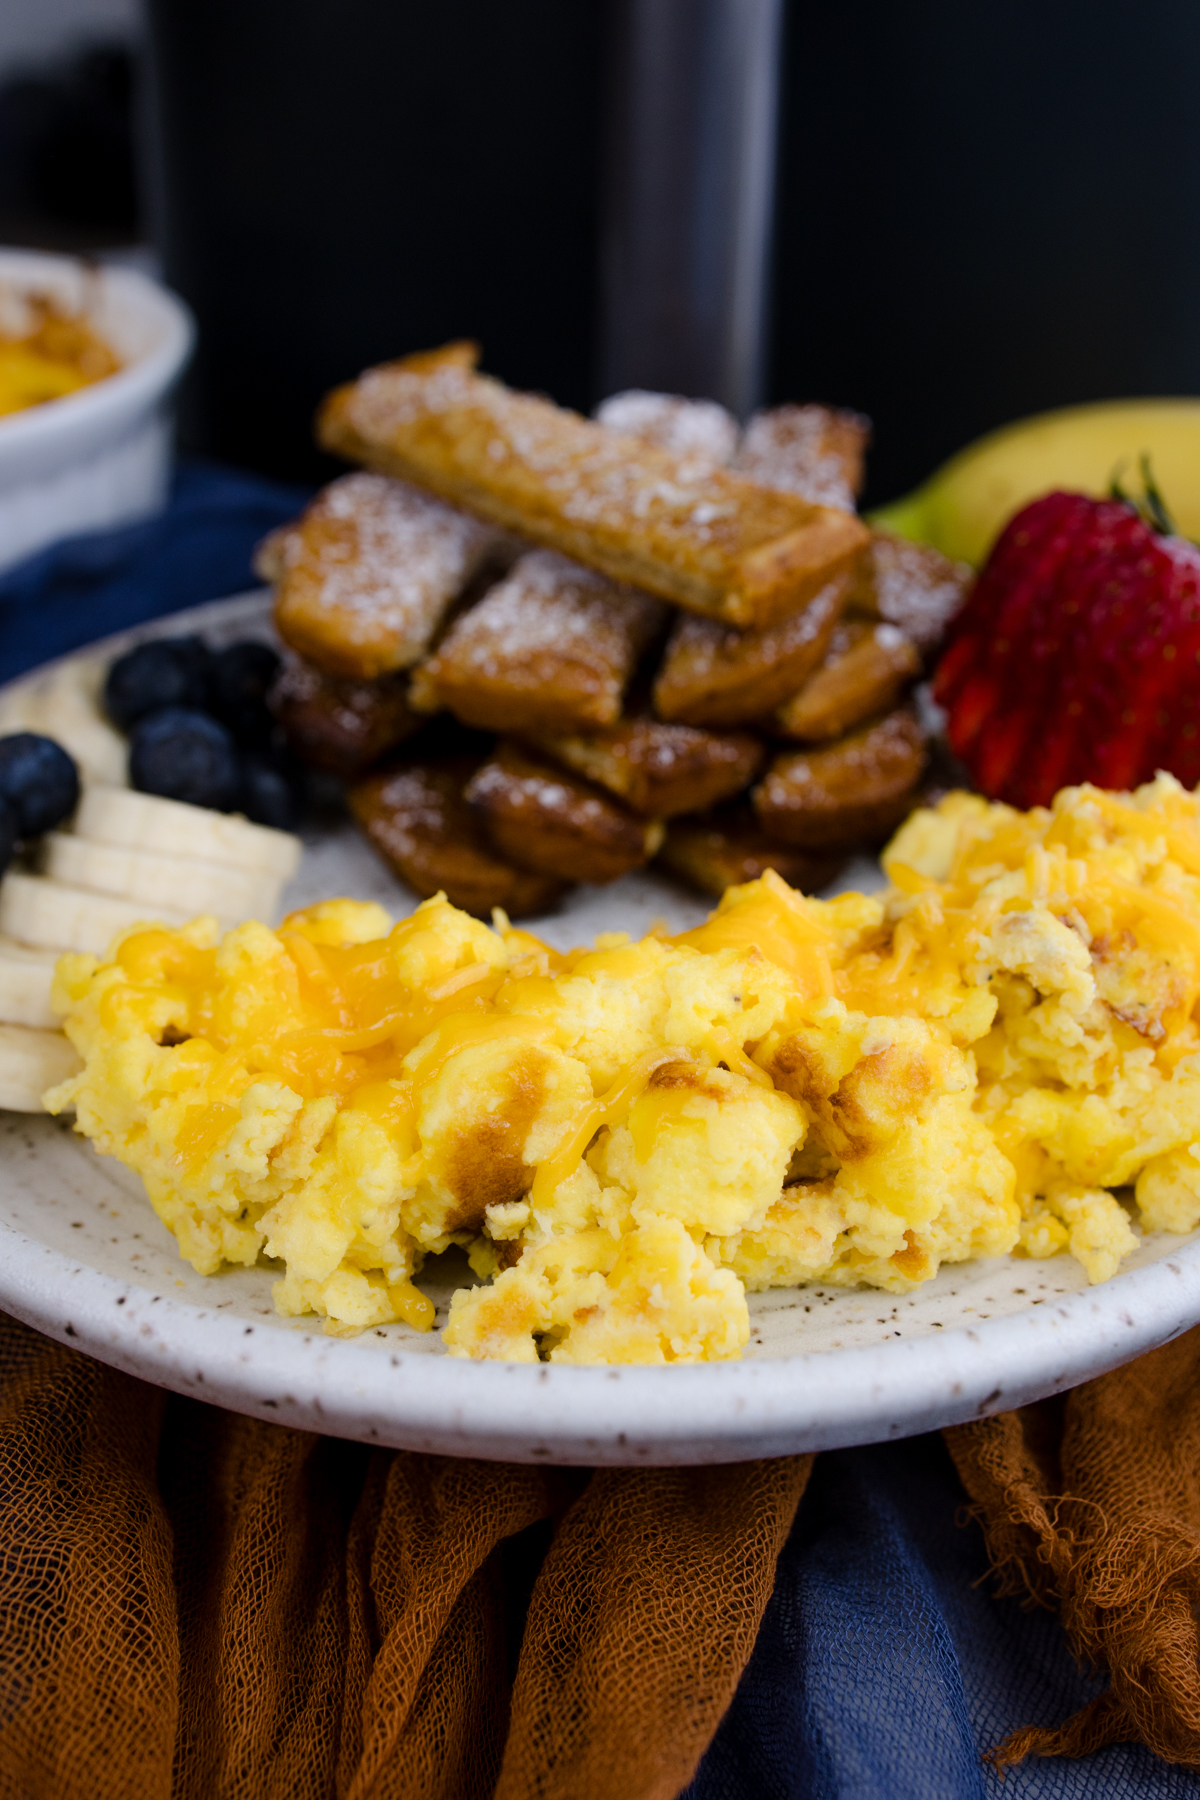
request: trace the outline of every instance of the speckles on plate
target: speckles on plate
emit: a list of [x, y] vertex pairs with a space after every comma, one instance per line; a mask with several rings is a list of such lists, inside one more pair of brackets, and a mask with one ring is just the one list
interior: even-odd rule
[[[933, 1282], [901, 1295], [826, 1286], [750, 1296], [750, 1338], [744, 1363], [682, 1370], [467, 1364], [447, 1357], [439, 1337], [394, 1324], [345, 1342], [324, 1337], [316, 1320], [279, 1319], [270, 1299], [278, 1271], [265, 1266], [204, 1279], [183, 1263], [136, 1180], [73, 1134], [69, 1121], [0, 1115], [0, 1300], [57, 1337], [112, 1346], [114, 1361], [153, 1380], [195, 1387], [191, 1372], [202, 1367], [207, 1398], [312, 1427], [319, 1388], [323, 1428], [451, 1454], [517, 1456], [544, 1449], [563, 1461], [652, 1461], [662, 1441], [688, 1441], [678, 1460], [716, 1460], [724, 1421], [737, 1417], [735, 1455], [785, 1454], [802, 1440], [771, 1440], [772, 1420], [829, 1415], [837, 1442], [874, 1440], [1031, 1397], [1026, 1374], [1010, 1376], [1004, 1359], [1025, 1370], [1038, 1362], [1029, 1345], [1044, 1344], [1038, 1392], [1065, 1385], [1200, 1320], [1200, 1244], [1145, 1236], [1112, 1284], [1088, 1291], [1082, 1269], [1065, 1257], [1043, 1265], [1007, 1259], [946, 1268]], [[605, 890], [579, 889], [555, 920], [531, 922], [559, 949], [571, 948], [600, 930], [625, 929], [639, 937], [660, 914], [676, 932], [698, 923], [708, 910], [647, 871]], [[399, 916], [414, 904], [349, 827], [337, 825], [312, 844], [284, 905], [300, 906], [338, 889], [380, 900]], [[266, 598], [235, 601], [171, 629], [201, 628], [216, 641], [264, 629], [270, 606]], [[465, 1259], [427, 1266], [420, 1279], [444, 1325], [451, 1293], [467, 1279]], [[867, 864], [848, 871], [847, 885], [869, 887], [873, 870]], [[777, 1360], [828, 1352], [818, 1370]], [[303, 1383], [303, 1404], [280, 1398], [295, 1383]], [[71, 1338], [61, 1322], [66, 1292], [72, 1305]], [[415, 1356], [435, 1358], [414, 1381]]]

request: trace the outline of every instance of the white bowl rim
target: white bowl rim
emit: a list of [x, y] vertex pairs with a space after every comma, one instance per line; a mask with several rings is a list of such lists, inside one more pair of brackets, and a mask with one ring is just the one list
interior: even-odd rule
[[[22, 443], [33, 449], [103, 422], [106, 414], [136, 414], [163, 395], [181, 371], [196, 341], [196, 322], [185, 302], [164, 285], [136, 269], [120, 264], [99, 264], [96, 272], [110, 287], [117, 302], [153, 319], [162, 332], [159, 343], [144, 355], [134, 357], [113, 374], [75, 392], [0, 417], [0, 454], [7, 459]], [[48, 274], [80, 269], [83, 259], [4, 246], [0, 248], [0, 281], [12, 270], [11, 279], [17, 283], [40, 267]]]

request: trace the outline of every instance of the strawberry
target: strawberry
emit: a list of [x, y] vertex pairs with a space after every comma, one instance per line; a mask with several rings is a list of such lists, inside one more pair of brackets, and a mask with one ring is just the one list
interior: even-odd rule
[[1125, 499], [1099, 499], [1056, 491], [1017, 512], [998, 539], [953, 630], [933, 683], [934, 698], [948, 711], [947, 739], [983, 793], [1021, 807], [1048, 805], [1058, 788], [1087, 781], [1109, 789], [1130, 789], [1165, 768], [1190, 788], [1200, 782], [1200, 548], [1152, 528]]

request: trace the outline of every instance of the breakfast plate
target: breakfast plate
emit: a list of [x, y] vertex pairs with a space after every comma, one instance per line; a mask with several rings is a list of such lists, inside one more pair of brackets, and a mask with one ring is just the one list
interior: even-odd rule
[[[1106, 1371], [1200, 1322], [1200, 1235], [1145, 1234], [1112, 1280], [1092, 1288], [1075, 1258], [979, 1260], [948, 1267], [908, 1295], [807, 1286], [750, 1296], [751, 1339], [741, 1362], [680, 1366], [580, 1366], [469, 1361], [446, 1355], [440, 1336], [392, 1323], [351, 1338], [326, 1337], [312, 1318], [277, 1317], [270, 1293], [278, 1272], [267, 1265], [202, 1278], [183, 1262], [133, 1176], [112, 1159], [101, 1158], [61, 1120], [8, 1113], [0, 1118], [0, 1306], [50, 1336], [151, 1382], [275, 1422], [386, 1445], [489, 1458], [586, 1464], [706, 1463], [800, 1452], [911, 1434], [1021, 1405]], [[616, 929], [640, 935], [659, 917], [675, 932], [697, 925], [710, 909], [653, 871], [604, 888], [576, 888], [558, 913], [531, 926], [560, 949]], [[332, 802], [306, 837], [305, 856], [283, 902], [289, 909], [337, 894], [380, 901], [396, 916], [415, 904]], [[214, 643], [269, 630], [268, 598], [257, 593], [174, 617], [79, 654], [104, 661], [147, 636], [199, 629]], [[451, 1294], [473, 1281], [464, 1260], [454, 1251], [428, 1267], [420, 1282], [444, 1323]], [[860, 861], [840, 885], [878, 886], [878, 868]]]

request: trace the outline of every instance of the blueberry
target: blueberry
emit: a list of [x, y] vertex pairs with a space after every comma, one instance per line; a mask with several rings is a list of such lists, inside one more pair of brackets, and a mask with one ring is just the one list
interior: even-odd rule
[[7, 868], [12, 859], [19, 833], [16, 812], [5, 802], [0, 799], [0, 875]]
[[59, 744], [50, 738], [29, 732], [21, 732], [0, 739], [0, 797], [15, 814], [17, 835], [23, 839], [37, 836], [55, 827], [73, 812], [78, 802], [80, 790], [79, 776], [75, 762]]
[[242, 768], [234, 740], [226, 728], [206, 713], [173, 705], [149, 714], [138, 722], [131, 735], [130, 778], [134, 789], [217, 810], [230, 810], [241, 804]]
[[302, 807], [302, 773], [299, 768], [281, 759], [252, 753], [245, 755], [242, 806], [248, 818], [257, 823], [286, 831], [293, 831], [298, 824]]
[[215, 656], [212, 671], [210, 710], [228, 726], [240, 743], [263, 746], [269, 742], [275, 724], [267, 706], [267, 696], [281, 666], [280, 655], [266, 643], [247, 640], [232, 644]]
[[109, 669], [104, 692], [105, 707], [113, 722], [123, 730], [129, 731], [138, 720], [152, 712], [169, 706], [203, 708], [208, 705], [213, 657], [205, 644], [197, 636], [155, 640], [141, 645], [116, 660]]

